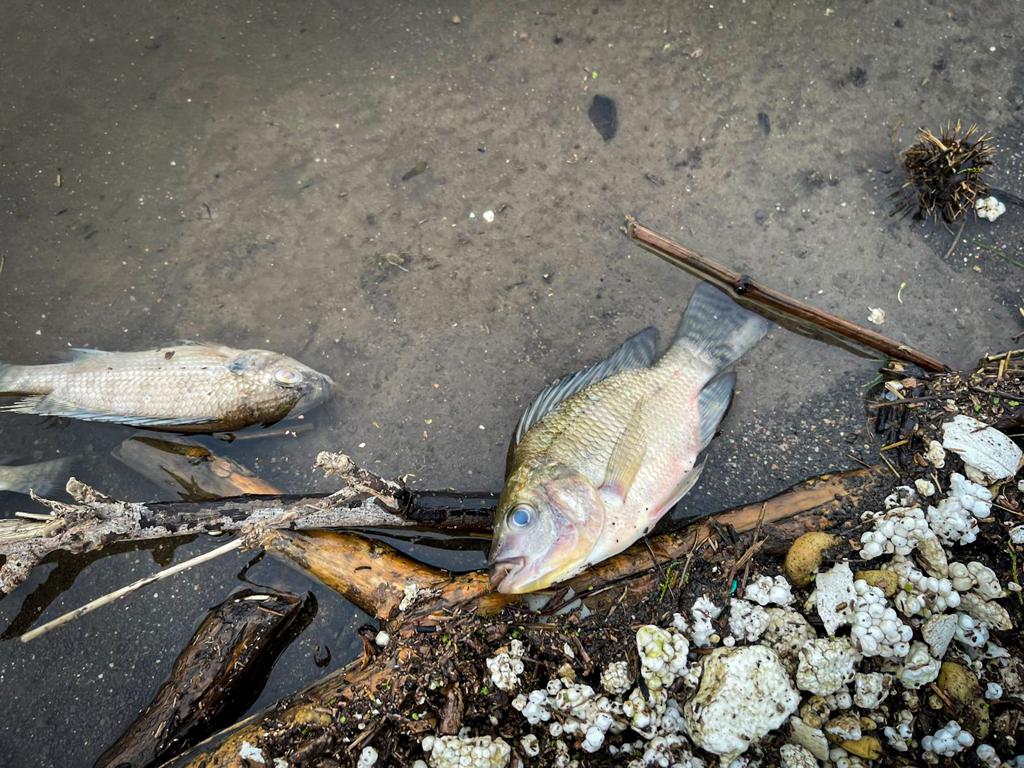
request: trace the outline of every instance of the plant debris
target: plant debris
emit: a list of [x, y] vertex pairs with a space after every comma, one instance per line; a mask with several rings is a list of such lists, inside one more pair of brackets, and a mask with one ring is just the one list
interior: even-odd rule
[[906, 214], [913, 211], [916, 218], [930, 217], [952, 222], [975, 210], [977, 201], [988, 194], [989, 188], [984, 178], [987, 169], [993, 165], [994, 148], [991, 143], [993, 137], [981, 133], [975, 123], [965, 130], [959, 120], [954, 124], [948, 124], [940, 137], [928, 129], [920, 129], [915, 143], [902, 156], [908, 179], [894, 195], [899, 200], [894, 213]]

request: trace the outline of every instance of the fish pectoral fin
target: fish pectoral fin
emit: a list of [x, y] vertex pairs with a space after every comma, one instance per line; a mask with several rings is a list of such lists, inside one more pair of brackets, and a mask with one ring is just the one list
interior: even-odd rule
[[217, 420], [205, 417], [185, 417], [184, 418], [136, 416], [97, 411], [82, 408], [74, 404], [63, 401], [51, 395], [39, 395], [22, 398], [12, 403], [0, 406], [0, 411], [77, 419], [87, 421], [120, 424], [139, 427], [168, 427], [198, 425], [213, 423]]
[[629, 338], [607, 358], [572, 374], [564, 376], [542, 390], [524, 411], [513, 433], [510, 449], [519, 444], [527, 431], [566, 399], [589, 386], [624, 370], [649, 367], [653, 361], [656, 349], [657, 333], [655, 327], [649, 327]]
[[643, 463], [647, 450], [646, 437], [641, 418], [641, 402], [633, 412], [633, 416], [618, 439], [609, 458], [604, 479], [599, 490], [618, 499], [619, 503], [624, 502]]
[[693, 467], [680, 481], [673, 489], [668, 498], [668, 501], [660, 511], [662, 513], [667, 512], [679, 502], [696, 484], [700, 477], [706, 462], [706, 458], [702, 456], [697, 458], [697, 462]]
[[709, 381], [701, 391], [698, 397], [699, 429], [701, 448], [706, 447], [712, 440], [731, 403], [737, 375], [733, 372], [719, 373]]

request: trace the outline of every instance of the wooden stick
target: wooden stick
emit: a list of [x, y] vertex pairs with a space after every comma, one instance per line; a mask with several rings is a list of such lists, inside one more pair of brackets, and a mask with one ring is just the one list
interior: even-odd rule
[[940, 372], [951, 370], [944, 363], [933, 356], [891, 339], [877, 332], [821, 310], [763, 285], [708, 258], [637, 222], [633, 217], [626, 216], [625, 233], [642, 247], [699, 278], [710, 282], [730, 294], [737, 303], [795, 332], [837, 345], [861, 355], [874, 357], [877, 353], [914, 364], [927, 371]]
[[77, 619], [140, 589], [145, 586], [170, 577], [176, 574], [235, 550], [242, 546], [244, 539], [240, 538], [231, 541], [215, 549], [136, 581], [88, 603], [22, 635], [19, 639], [23, 642], [28, 642], [41, 636], [53, 629]]

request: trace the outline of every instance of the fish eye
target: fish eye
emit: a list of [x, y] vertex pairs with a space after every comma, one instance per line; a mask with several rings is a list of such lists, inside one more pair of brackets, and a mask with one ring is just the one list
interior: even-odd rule
[[525, 506], [517, 506], [508, 513], [507, 519], [510, 526], [518, 528], [522, 528], [528, 526], [533, 520], [534, 514], [532, 508]]
[[302, 380], [301, 374], [297, 370], [285, 368], [276, 371], [274, 375], [275, 381], [282, 386], [294, 386], [300, 384]]

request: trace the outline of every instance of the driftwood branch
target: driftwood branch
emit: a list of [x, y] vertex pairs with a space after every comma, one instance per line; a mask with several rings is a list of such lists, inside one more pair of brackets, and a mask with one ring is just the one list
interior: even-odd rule
[[914, 364], [927, 371], [940, 372], [950, 370], [943, 362], [931, 355], [889, 338], [875, 331], [826, 312], [759, 283], [748, 276], [736, 272], [693, 250], [682, 245], [626, 216], [625, 233], [640, 246], [699, 278], [710, 282], [729, 293], [736, 302], [794, 332], [833, 344], [858, 354], [875, 357], [878, 353]]
[[[268, 551], [309, 573], [388, 624], [398, 642], [378, 657], [359, 659], [253, 720], [205, 744], [203, 752], [187, 759], [192, 768], [237, 765], [241, 744], [268, 745], [267, 736], [300, 729], [308, 749], [301, 756], [314, 762], [331, 746], [332, 715], [351, 701], [388, 701], [400, 694], [393, 682], [430, 662], [429, 647], [415, 640], [420, 633], [448, 626], [459, 616], [485, 615], [522, 601], [546, 603], [545, 611], [558, 612], [584, 605], [590, 610], [614, 610], [628, 595], [640, 595], [663, 579], [662, 566], [690, 556], [719, 539], [722, 529], [742, 533], [758, 530], [761, 535], [790, 539], [809, 529], [826, 525], [830, 514], [852, 504], [885, 481], [877, 469], [861, 469], [813, 479], [765, 502], [739, 507], [682, 530], [650, 538], [649, 547], [641, 543], [578, 576], [559, 590], [530, 596], [503, 595], [491, 591], [486, 574], [479, 572], [455, 575], [419, 564], [388, 546], [345, 533], [270, 532], [264, 542]], [[404, 587], [414, 583], [419, 597], [409, 600]]]
[[210, 611], [174, 663], [168, 680], [161, 686], [153, 700], [115, 743], [97, 761], [96, 768], [140, 768], [157, 765], [199, 742], [218, 728], [231, 724], [254, 703], [263, 689], [276, 659], [317, 610], [311, 593], [305, 600], [296, 595], [265, 589], [243, 588]]
[[346, 485], [332, 494], [241, 497], [211, 501], [148, 502], [118, 502], [71, 478], [67, 490], [77, 502], [72, 504], [35, 497], [51, 511], [46, 515], [0, 520], [0, 555], [5, 558], [0, 570], [0, 595], [8, 594], [24, 582], [33, 568], [53, 552], [89, 553], [119, 541], [146, 541], [208, 533], [230, 532], [257, 525], [272, 527], [283, 525], [293, 529], [372, 528], [425, 528], [471, 532], [488, 532], [497, 495], [489, 493], [414, 492], [395, 482], [384, 480], [355, 466], [345, 455], [320, 454], [317, 466], [339, 477]]

